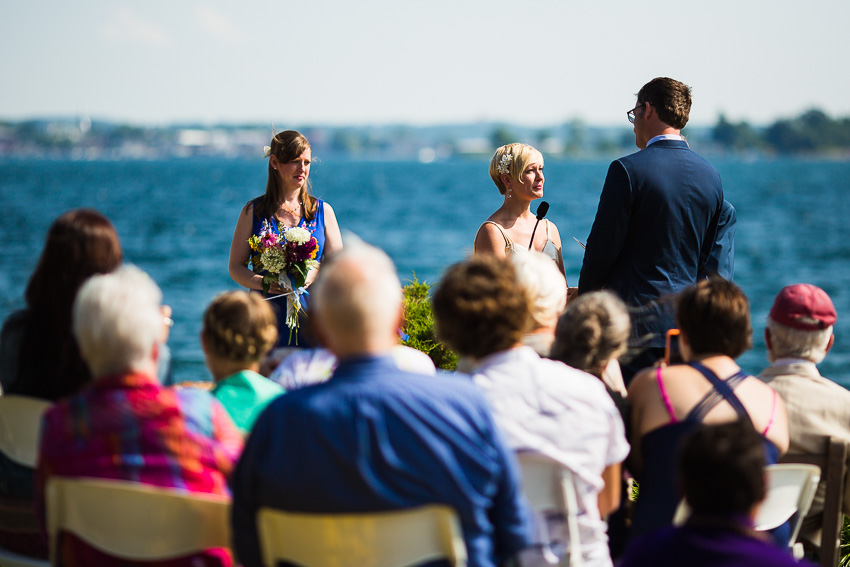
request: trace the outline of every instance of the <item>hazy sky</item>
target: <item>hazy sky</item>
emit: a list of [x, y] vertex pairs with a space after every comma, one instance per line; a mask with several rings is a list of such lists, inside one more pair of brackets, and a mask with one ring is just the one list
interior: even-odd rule
[[731, 119], [763, 124], [817, 106], [834, 117], [850, 115], [850, 0], [813, 0], [612, 1], [600, 0], [333, 0], [264, 2], [251, 0], [78, 0], [72, 1], [0, 0], [0, 118], [11, 119], [86, 113], [95, 118], [154, 124], [176, 121], [273, 123], [281, 128], [291, 124], [438, 123], [496, 120], [531, 125], [557, 124], [577, 117], [595, 125], [623, 124], [639, 87], [654, 76], [672, 76], [693, 86], [692, 124], [712, 125], [721, 111]]

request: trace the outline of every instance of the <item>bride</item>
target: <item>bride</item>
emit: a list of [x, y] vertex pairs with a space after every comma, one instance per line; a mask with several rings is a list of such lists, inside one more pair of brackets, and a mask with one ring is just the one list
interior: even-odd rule
[[543, 197], [544, 173], [544, 162], [542, 154], [530, 145], [514, 143], [499, 147], [491, 160], [489, 173], [504, 200], [502, 204], [479, 228], [475, 238], [474, 249], [476, 254], [490, 254], [503, 258], [520, 249], [527, 250], [533, 234], [534, 241], [531, 248], [544, 253], [555, 262], [561, 273], [565, 276], [560, 237], [557, 227], [547, 219], [543, 220], [534, 232], [537, 217], [529, 211], [531, 202]]

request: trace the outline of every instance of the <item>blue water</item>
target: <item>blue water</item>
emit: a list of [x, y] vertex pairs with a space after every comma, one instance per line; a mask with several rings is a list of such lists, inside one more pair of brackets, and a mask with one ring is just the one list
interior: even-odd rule
[[[207, 378], [198, 339], [202, 311], [217, 292], [238, 287], [227, 275], [227, 261], [232, 232], [241, 205], [264, 191], [266, 176], [265, 160], [194, 159], [140, 162], [0, 161], [0, 237], [4, 243], [0, 261], [0, 319], [23, 305], [23, 291], [40, 252], [49, 223], [67, 209], [86, 206], [100, 210], [114, 222], [123, 243], [126, 259], [148, 271], [162, 287], [166, 302], [174, 308], [175, 325], [170, 340], [177, 379], [196, 380]], [[757, 374], [766, 364], [762, 325], [775, 293], [786, 283], [809, 282], [824, 288], [832, 297], [839, 312], [835, 347], [821, 366], [822, 373], [850, 387], [850, 229], [846, 220], [850, 217], [850, 163], [786, 159], [771, 161], [713, 160], [723, 179], [726, 196], [738, 210], [736, 281], [750, 297], [755, 332], [753, 349], [738, 360], [747, 371]], [[469, 254], [476, 228], [502, 201], [487, 173], [488, 159], [430, 163], [337, 161], [328, 159], [315, 164], [311, 174], [315, 194], [332, 204], [342, 227], [385, 249], [396, 262], [402, 281], [414, 277], [436, 283], [445, 267]], [[609, 162], [550, 162], [546, 164], [545, 198], [552, 205], [548, 217], [560, 227], [569, 284], [576, 284], [583, 251], [570, 237], [587, 238]]]

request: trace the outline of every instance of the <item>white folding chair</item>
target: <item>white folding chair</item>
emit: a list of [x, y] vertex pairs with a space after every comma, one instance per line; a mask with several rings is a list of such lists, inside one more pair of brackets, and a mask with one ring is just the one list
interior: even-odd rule
[[[794, 547], [803, 520], [808, 512], [820, 478], [820, 469], [814, 465], [790, 463], [784, 463], [765, 466], [767, 495], [760, 508], [755, 519], [755, 530], [760, 531], [768, 531], [780, 526], [793, 517], [789, 542], [789, 547]], [[684, 498], [679, 504], [673, 520], [674, 525], [682, 525], [692, 513]]]
[[781, 525], [794, 515], [791, 527], [790, 544], [795, 542], [803, 520], [808, 512], [820, 478], [820, 469], [815, 465], [785, 463], [767, 466], [766, 471], [768, 478], [768, 494], [757, 515], [755, 523], [757, 531], [768, 531]]
[[0, 567], [50, 567], [50, 562], [47, 560], [33, 558], [14, 553], [0, 548]]
[[[583, 561], [578, 522], [579, 505], [572, 472], [556, 461], [542, 454], [531, 452], [518, 452], [517, 457], [521, 468], [523, 490], [533, 512], [544, 512], [561, 511], [565, 516], [569, 540], [568, 553], [570, 567], [582, 567]], [[541, 551], [549, 564], [559, 564], [559, 559], [545, 541]]]
[[[0, 452], [14, 462], [24, 467], [35, 468], [37, 459], [42, 416], [51, 403], [43, 400], [13, 394], [0, 396]], [[0, 548], [0, 567], [46, 567], [51, 564], [46, 560], [28, 557]], [[36, 523], [32, 517], [31, 522]]]
[[841, 531], [844, 519], [842, 507], [847, 479], [847, 467], [848, 445], [845, 441], [825, 435], [822, 439], [823, 452], [819, 454], [797, 454], [787, 453], [781, 457], [780, 463], [800, 463], [818, 466], [821, 472], [822, 485], [824, 489], [824, 496], [822, 518], [822, 531], [820, 549], [820, 567], [838, 567], [840, 555]]
[[337, 567], [341, 565], [355, 565], [367, 567], [401, 567], [441, 558], [447, 559], [452, 565], [466, 566], [467, 554], [457, 514], [453, 509], [442, 505], [428, 505], [406, 510], [366, 513], [322, 514], [288, 512], [265, 507], [258, 510], [257, 519], [264, 566], [275, 567], [279, 561], [287, 561], [307, 567]]
[[25, 396], [15, 395], [2, 395], [0, 399], [0, 451], [16, 463], [31, 468], [35, 467], [38, 455], [41, 425], [41, 420], [44, 413], [50, 406], [51, 402]]
[[230, 499], [222, 496], [186, 492], [125, 481], [84, 478], [54, 477], [48, 480], [46, 495], [47, 530], [50, 543], [51, 562], [55, 565], [60, 532], [73, 533], [93, 547], [111, 555], [129, 560], [154, 561], [191, 554], [214, 548], [230, 549], [230, 535], [229, 522]]

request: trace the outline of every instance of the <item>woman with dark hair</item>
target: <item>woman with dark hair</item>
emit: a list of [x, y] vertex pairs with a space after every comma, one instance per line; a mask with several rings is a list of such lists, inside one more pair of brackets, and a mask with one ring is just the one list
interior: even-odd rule
[[[508, 444], [514, 450], [540, 453], [558, 462], [573, 473], [577, 495], [579, 545], [584, 564], [589, 567], [611, 567], [612, 563], [607, 544], [605, 518], [619, 506], [620, 465], [629, 451], [622, 420], [600, 380], [557, 361], [542, 358], [530, 347], [522, 344], [523, 334], [531, 327], [534, 302], [529, 288], [521, 284], [516, 263], [487, 254], [478, 254], [448, 268], [433, 295], [432, 306], [439, 337], [463, 357], [474, 359], [473, 380], [483, 390], [491, 405], [494, 417]], [[562, 514], [537, 513], [534, 521], [538, 546], [523, 556], [524, 565], [547, 565], [544, 548], [563, 558], [570, 544], [569, 533]]]
[[[122, 264], [123, 252], [117, 233], [109, 220], [95, 210], [79, 209], [67, 212], [54, 221], [49, 230], [45, 246], [25, 293], [26, 308], [9, 315], [0, 333], [0, 381], [6, 404], [17, 404], [26, 400], [23, 396], [54, 402], [76, 393], [92, 380], [89, 368], [83, 361], [77, 343], [72, 334], [72, 306], [82, 284], [92, 275], [110, 273]], [[34, 515], [34, 469], [0, 452], [0, 507], [6, 514], [0, 514], [0, 547], [31, 556], [46, 557], [47, 550]], [[37, 407], [26, 401], [25, 407]]]
[[[283, 235], [288, 228], [299, 227], [307, 229], [317, 241], [318, 247], [315, 260], [321, 262], [326, 254], [330, 254], [342, 248], [342, 238], [332, 206], [310, 194], [309, 172], [312, 160], [311, 148], [307, 139], [297, 131], [289, 130], [275, 134], [267, 151], [268, 163], [268, 179], [265, 194], [250, 201], [241, 210], [232, 241], [229, 259], [229, 272], [232, 280], [251, 290], [262, 290], [264, 270], [259, 260], [259, 253], [252, 250], [248, 242], [252, 236], [258, 236], [263, 229], [264, 223], [277, 235]], [[287, 299], [278, 283], [273, 282], [267, 292], [278, 311], [281, 346], [306, 346], [304, 340], [285, 328], [286, 308]], [[316, 270], [311, 270], [307, 277], [307, 287], [311, 284], [317, 274]], [[302, 307], [306, 308], [305, 293], [302, 297]]]
[[[647, 534], [671, 522], [680, 494], [676, 491], [675, 464], [677, 446], [686, 435], [703, 424], [720, 424], [742, 419], [750, 421], [763, 438], [768, 463], [775, 463], [779, 455], [788, 450], [789, 438], [787, 416], [782, 399], [765, 383], [743, 372], [734, 359], [751, 347], [752, 332], [748, 299], [737, 285], [714, 276], [680, 293], [676, 316], [680, 331], [680, 348], [685, 364], [645, 369], [636, 375], [628, 390], [632, 409], [632, 451], [630, 462], [640, 487], [632, 525], [633, 537]], [[776, 534], [780, 540], [784, 534]]]
[[112, 272], [121, 265], [123, 257], [122, 247], [112, 222], [96, 211], [84, 208], [67, 212], [54, 221], [49, 230], [45, 247], [25, 292], [26, 308], [11, 315], [4, 324], [0, 338], [0, 380], [4, 394], [18, 394], [54, 401], [74, 393], [91, 380], [90, 372], [80, 357], [77, 345], [71, 333], [71, 309], [78, 290], [84, 281], [93, 275]]

